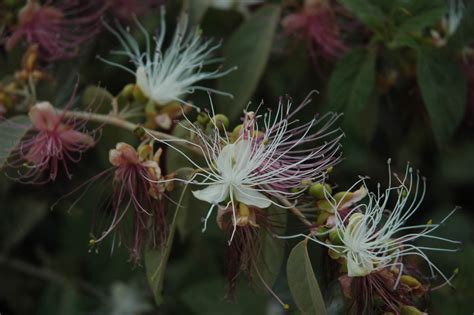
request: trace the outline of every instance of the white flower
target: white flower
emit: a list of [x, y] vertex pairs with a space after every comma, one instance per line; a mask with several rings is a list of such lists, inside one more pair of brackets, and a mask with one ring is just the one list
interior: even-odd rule
[[[348, 276], [353, 277], [366, 276], [374, 271], [397, 266], [400, 270], [399, 277], [403, 272], [404, 265], [402, 258], [406, 256], [418, 256], [424, 259], [430, 268], [433, 277], [437, 271], [449, 284], [449, 280], [442, 272], [428, 257], [424, 251], [438, 251], [453, 252], [459, 250], [455, 248], [450, 248], [419, 246], [412, 243], [419, 239], [429, 239], [459, 245], [458, 241], [432, 235], [451, 215], [456, 209], [451, 212], [438, 224], [429, 223], [417, 225], [406, 225], [407, 221], [411, 218], [420, 206], [425, 195], [426, 187], [425, 178], [421, 179], [418, 174], [414, 175], [411, 167], [408, 166], [402, 180], [395, 175], [398, 184], [393, 186], [389, 166], [389, 181], [388, 188], [382, 193], [378, 184], [377, 194], [369, 191], [364, 178], [356, 182], [349, 190], [347, 194], [362, 183], [364, 189], [368, 191], [366, 202], [361, 201], [351, 209], [349, 213], [341, 214], [337, 210], [341, 208], [341, 204], [347, 198], [341, 197], [338, 202], [331, 196], [327, 195], [327, 200], [331, 203], [336, 215], [336, 220], [334, 228], [341, 244], [333, 244], [320, 241], [317, 237], [312, 236], [311, 240], [329, 248], [345, 258], [347, 262]], [[395, 205], [389, 210], [389, 203], [394, 199]]]
[[204, 66], [216, 63], [219, 59], [211, 58], [211, 54], [220, 47], [220, 43], [214, 44], [212, 40], [203, 40], [201, 32], [197, 27], [193, 32], [188, 32], [188, 17], [184, 15], [183, 20], [178, 22], [177, 28], [168, 49], [163, 53], [162, 48], [165, 37], [166, 29], [164, 8], [162, 8], [160, 30], [155, 39], [155, 48], [151, 51], [151, 40], [149, 34], [140, 23], [136, 20], [137, 25], [145, 37], [146, 45], [145, 51], [140, 50], [137, 40], [126, 30], [119, 26], [116, 31], [109, 26], [105, 26], [118, 38], [124, 50], [114, 51], [115, 54], [124, 55], [130, 58], [134, 65], [134, 69], [100, 58], [102, 61], [125, 70], [136, 77], [136, 83], [144, 95], [160, 105], [165, 105], [172, 101], [186, 102], [182, 99], [185, 94], [192, 93], [196, 90], [203, 90], [232, 97], [231, 94], [214, 90], [197, 84], [198, 81], [219, 78], [236, 69], [232, 68], [222, 72], [218, 69], [211, 72], [202, 71]]
[[448, 36], [450, 36], [454, 34], [461, 22], [465, 11], [465, 6], [462, 0], [448, 0], [448, 11], [444, 18], [442, 19], [442, 23], [443, 27], [446, 31]]
[[253, 5], [260, 4], [264, 2], [264, 0], [212, 0], [211, 2], [211, 6], [217, 9], [224, 10], [228, 10], [235, 9], [240, 12], [244, 15], [248, 15], [249, 13], [248, 8], [246, 7]]
[[[211, 117], [214, 131], [210, 137], [198, 127], [191, 124], [187, 129], [199, 140], [199, 144], [185, 140], [190, 145], [198, 147], [206, 162], [206, 167], [199, 166], [190, 158], [185, 156], [197, 170], [190, 182], [207, 187], [193, 192], [195, 197], [212, 205], [205, 219], [204, 227], [214, 208], [219, 205], [225, 208], [232, 207], [235, 222], [236, 203], [240, 202], [250, 206], [265, 208], [273, 204], [283, 208], [289, 208], [271, 198], [280, 197], [292, 198], [300, 195], [301, 191], [295, 192], [290, 189], [300, 186], [306, 180], [317, 182], [324, 179], [324, 171], [338, 162], [341, 133], [337, 130], [328, 131], [339, 115], [331, 113], [302, 124], [295, 125], [298, 121], [292, 119], [293, 115], [311, 101], [307, 99], [299, 107], [292, 111], [290, 101], [285, 107], [281, 102], [274, 116], [270, 110], [260, 117], [255, 112], [247, 112], [241, 131], [237, 134], [221, 133]], [[166, 144], [184, 155], [185, 154], [170, 141], [155, 139]], [[265, 127], [261, 131], [258, 122], [261, 118]], [[318, 145], [318, 140], [327, 142]]]

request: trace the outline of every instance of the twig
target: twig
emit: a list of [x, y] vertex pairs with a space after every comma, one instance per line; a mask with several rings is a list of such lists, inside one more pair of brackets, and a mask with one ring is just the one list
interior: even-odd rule
[[98, 299], [103, 300], [106, 298], [105, 294], [100, 291], [90, 284], [84, 281], [80, 280], [76, 280], [74, 281], [50, 269], [40, 268], [18, 259], [8, 258], [2, 255], [0, 258], [0, 265], [3, 264], [10, 268], [23, 273], [43, 280], [52, 282], [57, 283], [64, 286], [71, 284], [77, 284], [77, 287], [87, 293], [98, 298]]

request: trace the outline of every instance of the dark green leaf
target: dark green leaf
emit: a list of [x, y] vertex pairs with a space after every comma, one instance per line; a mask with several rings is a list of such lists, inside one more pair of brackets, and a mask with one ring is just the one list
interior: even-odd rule
[[5, 236], [1, 244], [5, 252], [12, 248], [26, 237], [31, 230], [44, 218], [48, 211], [48, 206], [45, 201], [29, 197], [31, 198], [21, 198], [14, 202], [10, 202], [8, 206], [3, 210], [8, 212], [8, 225], [5, 226]]
[[467, 89], [466, 80], [454, 56], [451, 55], [444, 51], [426, 48], [419, 50], [418, 55], [417, 73], [420, 90], [428, 112], [436, 141], [440, 144], [447, 142], [453, 134], [461, 121], [465, 110]]
[[398, 0], [400, 4], [396, 6], [395, 10], [399, 18], [399, 22], [397, 28], [398, 32], [417, 32], [422, 31], [424, 27], [430, 26], [440, 21], [440, 20], [446, 12], [447, 8], [445, 1], [441, 0], [422, 0], [412, 1]]
[[[178, 213], [181, 211], [187, 211], [186, 207], [188, 202], [187, 198], [188, 186], [187, 184], [176, 182], [173, 190], [170, 194], [169, 198], [177, 204], [170, 203], [169, 209], [176, 207], [172, 221], [169, 227], [169, 231], [166, 242], [163, 249], [147, 249], [145, 252], [145, 262], [147, 278], [150, 286], [154, 294], [155, 300], [158, 305], [163, 302], [162, 292], [165, 273], [173, 242], [176, 229]], [[176, 171], [176, 178], [187, 179], [189, 178], [193, 171], [191, 168], [184, 168]]]
[[[202, 216], [202, 209], [207, 209], [209, 206], [203, 202], [193, 198], [192, 209], [181, 211], [180, 212], [177, 218], [177, 228], [179, 233], [182, 238], [186, 238], [194, 231], [198, 231], [200, 228], [200, 219]], [[179, 169], [187, 167], [193, 167], [193, 165], [180, 153], [172, 149], [168, 149], [166, 160], [166, 167], [167, 173], [171, 173]], [[189, 137], [189, 131], [184, 128], [180, 125], [177, 125], [172, 133], [174, 136], [185, 139]], [[204, 162], [202, 157], [197, 154], [186, 149], [180, 149], [193, 161], [199, 165], [203, 165]], [[188, 187], [189, 193], [192, 189], [192, 187]]]
[[89, 108], [91, 107], [95, 109], [97, 108], [101, 112], [107, 113], [111, 110], [111, 106], [114, 98], [112, 94], [105, 89], [94, 85], [89, 85], [85, 90], [82, 97], [82, 103], [85, 108]]
[[273, 207], [261, 211], [267, 211], [268, 218], [274, 228], [271, 232], [263, 229], [261, 231], [260, 246], [260, 251], [256, 261], [253, 278], [253, 279], [257, 279], [256, 286], [266, 292], [267, 290], [266, 286], [261, 282], [264, 281], [267, 286], [272, 287], [280, 271], [284, 259], [285, 243], [283, 240], [274, 237], [273, 234], [283, 234], [286, 229], [286, 213], [280, 209]]
[[323, 297], [321, 292], [310, 261], [307, 249], [307, 240], [303, 240], [294, 247], [289, 256], [287, 264], [287, 274], [289, 286], [293, 297], [296, 304], [299, 309], [304, 315], [308, 314], [315, 315], [313, 314], [323, 315], [327, 314]]
[[269, 57], [274, 35], [278, 24], [280, 12], [280, 7], [276, 5], [266, 5], [257, 11], [239, 27], [226, 43], [224, 49], [224, 55], [225, 61], [224, 68], [227, 69], [234, 66], [239, 67], [235, 71], [219, 79], [217, 83], [217, 88], [222, 91], [233, 93], [234, 99], [219, 97], [217, 104], [217, 111], [227, 115], [231, 121], [239, 117], [242, 113], [243, 108], [247, 105], [261, 78], [267, 63]]
[[28, 128], [31, 124], [30, 119], [26, 116], [16, 116], [7, 121], [0, 122], [0, 169], [2, 169], [5, 163], [12, 152], [17, 145], [28, 130]]
[[190, 25], [195, 25], [199, 24], [205, 13], [212, 3], [212, 1], [210, 0], [187, 0], [184, 2], [183, 9], [185, 14], [188, 14], [189, 20]]
[[360, 112], [367, 104], [373, 92], [375, 84], [375, 64], [376, 56], [374, 52], [363, 49], [356, 49], [343, 56], [336, 66], [331, 76], [328, 87], [328, 100], [330, 109], [336, 111]]
[[340, 0], [340, 2], [360, 20], [368, 26], [372, 28], [379, 28], [383, 23], [385, 16], [384, 12], [380, 7], [368, 0]]

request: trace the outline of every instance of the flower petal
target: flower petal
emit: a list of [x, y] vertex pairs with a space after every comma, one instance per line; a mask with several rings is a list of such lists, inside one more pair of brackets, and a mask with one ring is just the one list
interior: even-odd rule
[[52, 105], [48, 102], [41, 102], [36, 104], [30, 109], [29, 114], [30, 119], [34, 127], [38, 130], [48, 131], [52, 131], [60, 122], [61, 118], [55, 111]]
[[236, 191], [235, 192], [236, 200], [250, 206], [254, 206], [260, 208], [266, 208], [270, 206], [271, 204], [271, 200], [263, 194], [255, 189], [241, 186], [234, 190]]
[[192, 192], [194, 196], [194, 197], [200, 200], [205, 201], [212, 204], [217, 204], [220, 202], [224, 201], [228, 195], [228, 186], [224, 184], [213, 184], [201, 190], [193, 191]]

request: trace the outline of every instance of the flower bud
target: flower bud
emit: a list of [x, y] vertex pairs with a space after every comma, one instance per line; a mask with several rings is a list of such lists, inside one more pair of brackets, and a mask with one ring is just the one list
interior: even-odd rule
[[332, 244], [337, 245], [342, 245], [343, 243], [340, 236], [341, 233], [342, 232], [335, 229], [333, 229], [329, 234], [329, 238]]
[[124, 98], [128, 100], [132, 100], [134, 98], [134, 94], [135, 84], [128, 84], [122, 89], [121, 94]]
[[319, 200], [325, 199], [325, 190], [330, 196], [332, 193], [332, 188], [327, 184], [316, 183], [316, 184], [311, 185], [309, 189], [309, 194]]
[[420, 287], [421, 285], [421, 283], [415, 278], [411, 276], [407, 275], [402, 275], [400, 278], [400, 282], [405, 284], [409, 286], [411, 288], [415, 289]]
[[212, 119], [212, 124], [216, 126], [218, 129], [222, 131], [228, 128], [229, 124], [229, 120], [225, 115], [221, 114], [216, 114]]
[[138, 85], [134, 85], [133, 92], [132, 91], [133, 97], [136, 101], [137, 101], [141, 103], [145, 103], [149, 100], [148, 99]]
[[415, 307], [413, 306], [405, 305], [400, 308], [400, 314], [403, 315], [422, 315], [427, 313], [422, 312]]
[[197, 115], [197, 122], [198, 122], [202, 125], [204, 126], [208, 123], [210, 119], [208, 115], [204, 113], [203, 114], [202, 112]]

